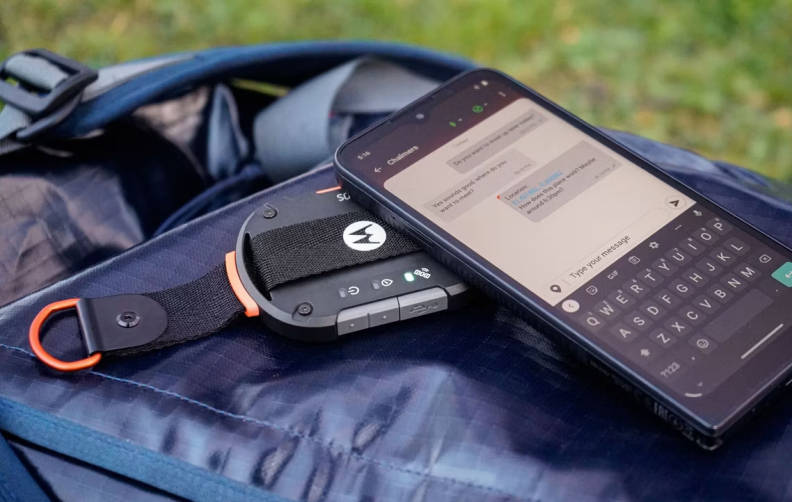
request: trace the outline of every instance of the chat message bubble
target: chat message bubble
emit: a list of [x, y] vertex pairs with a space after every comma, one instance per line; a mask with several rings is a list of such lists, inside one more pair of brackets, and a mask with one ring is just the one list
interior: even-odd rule
[[464, 174], [470, 171], [498, 152], [510, 146], [526, 134], [534, 130], [547, 121], [546, 117], [536, 111], [532, 110], [505, 125], [498, 130], [471, 146], [461, 153], [447, 161], [447, 165]]
[[446, 221], [451, 221], [488, 197], [492, 195], [503, 186], [522, 175], [535, 166], [534, 162], [523, 154], [515, 150], [510, 150], [490, 162], [483, 168], [472, 174], [466, 179], [432, 198], [424, 207], [431, 211]]
[[591, 187], [618, 168], [621, 164], [587, 142], [582, 141], [546, 165], [500, 194], [499, 200], [534, 222], [539, 222]]

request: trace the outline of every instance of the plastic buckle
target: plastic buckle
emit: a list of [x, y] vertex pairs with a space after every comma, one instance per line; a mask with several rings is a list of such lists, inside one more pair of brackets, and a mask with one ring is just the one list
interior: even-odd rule
[[29, 82], [21, 81], [19, 86], [10, 84], [6, 79], [11, 78], [20, 79], [7, 71], [6, 66], [8, 59], [0, 63], [0, 101], [12, 106], [26, 113], [34, 119], [34, 123], [16, 133], [15, 140], [27, 141], [62, 122], [79, 103], [83, 92], [89, 85], [98, 79], [98, 71], [45, 49], [36, 49], [18, 53], [47, 60], [69, 75], [65, 80], [49, 91], [35, 87]]

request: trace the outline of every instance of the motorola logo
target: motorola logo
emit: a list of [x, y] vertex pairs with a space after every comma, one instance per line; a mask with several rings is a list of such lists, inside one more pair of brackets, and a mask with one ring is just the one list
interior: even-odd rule
[[386, 241], [386, 233], [383, 227], [371, 221], [358, 221], [347, 226], [343, 233], [343, 239], [346, 245], [354, 250], [361, 251], [370, 251], [378, 248]]

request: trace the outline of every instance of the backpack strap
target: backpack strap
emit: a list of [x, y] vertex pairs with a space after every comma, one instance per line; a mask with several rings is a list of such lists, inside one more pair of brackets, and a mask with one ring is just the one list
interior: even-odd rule
[[[273, 44], [213, 49], [200, 52], [170, 55], [113, 66], [96, 71], [50, 52], [41, 50], [29, 51], [23, 54], [42, 59], [71, 74], [79, 74], [80, 85], [69, 86], [70, 107], [60, 106], [39, 118], [47, 120], [46, 127], [20, 141], [20, 116], [1, 119], [7, 123], [1, 130], [12, 130], [3, 136], [0, 154], [27, 146], [33, 140], [67, 139], [85, 135], [131, 113], [139, 107], [205, 83], [231, 78], [259, 78], [266, 74], [268, 83], [293, 87], [323, 72], [357, 58], [368, 56], [384, 58], [432, 79], [445, 80], [476, 65], [465, 59], [407, 45], [370, 42], [346, 42], [328, 41]], [[0, 101], [16, 106], [19, 100], [0, 93]], [[22, 63], [23, 73], [31, 73], [27, 63]], [[86, 84], [82, 79], [90, 75], [93, 79]], [[19, 55], [15, 55], [4, 62], [5, 66]], [[66, 89], [64, 81], [55, 87]], [[16, 87], [6, 83], [6, 89]]]
[[[0, 154], [22, 148], [27, 140], [51, 128], [66, 117], [79, 103], [83, 91], [89, 84], [97, 79], [96, 71], [45, 50], [36, 50], [14, 55], [0, 65], [0, 99], [7, 104], [0, 114]], [[10, 78], [16, 79], [18, 86], [5, 80]]]
[[[184, 60], [187, 56], [163, 58], [113, 66], [97, 71], [44, 49], [36, 49], [13, 55], [0, 65], [0, 102], [7, 104], [0, 112], [0, 155], [24, 148], [35, 139], [59, 125], [82, 103], [95, 98], [126, 81], [146, 72]], [[6, 81], [7, 77], [15, 79], [19, 84], [14, 85]]]
[[328, 71], [297, 87], [259, 113], [254, 122], [253, 133], [257, 160], [272, 183], [277, 183], [295, 176], [328, 159], [336, 148], [349, 137], [354, 115], [384, 115], [399, 109], [434, 89], [440, 82], [388, 62], [372, 58], [359, 58]]

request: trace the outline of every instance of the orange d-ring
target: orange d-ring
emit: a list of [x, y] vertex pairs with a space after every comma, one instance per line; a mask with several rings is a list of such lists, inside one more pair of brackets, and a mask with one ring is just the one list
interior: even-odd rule
[[96, 353], [87, 358], [78, 361], [70, 362], [65, 362], [55, 358], [46, 352], [40, 342], [40, 331], [43, 324], [49, 316], [56, 312], [76, 307], [79, 299], [71, 299], [54, 302], [44, 307], [34, 319], [30, 328], [29, 335], [29, 342], [34, 353], [42, 362], [51, 368], [65, 372], [71, 372], [78, 371], [90, 368], [94, 366], [100, 361], [102, 357], [101, 353]]

